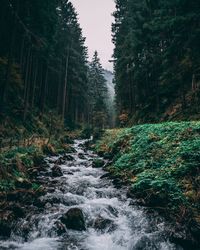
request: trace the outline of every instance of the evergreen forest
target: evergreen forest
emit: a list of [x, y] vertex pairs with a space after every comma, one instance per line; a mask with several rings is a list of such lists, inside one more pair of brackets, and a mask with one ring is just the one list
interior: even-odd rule
[[[200, 250], [200, 0], [195, 0], [0, 0], [0, 249], [5, 250], [195, 250]], [[113, 49], [106, 39], [108, 32], [106, 25], [107, 20]], [[105, 54], [110, 50], [109, 58], [105, 59]]]

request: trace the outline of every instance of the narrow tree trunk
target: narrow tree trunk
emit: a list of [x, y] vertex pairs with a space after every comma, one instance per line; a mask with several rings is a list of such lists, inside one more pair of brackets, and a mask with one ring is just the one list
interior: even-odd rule
[[61, 92], [62, 78], [62, 60], [61, 58], [60, 65], [59, 80], [58, 86], [57, 99], [57, 103], [56, 108], [58, 116], [60, 113], [60, 98]]
[[24, 114], [23, 119], [25, 122], [27, 114], [29, 105], [29, 99], [31, 86], [31, 82], [32, 66], [33, 56], [30, 50], [30, 59], [29, 61], [27, 70], [26, 75], [27, 76], [26, 79], [26, 93], [24, 103]]
[[31, 111], [32, 109], [33, 111], [35, 98], [36, 84], [38, 72], [38, 59], [35, 64], [35, 69], [33, 83], [32, 93], [31, 102]]
[[65, 114], [66, 108], [66, 102], [67, 88], [68, 72], [69, 61], [70, 51], [70, 46], [68, 46], [68, 50], [66, 59], [65, 74], [64, 84], [63, 93], [62, 108], [62, 119], [64, 125]]
[[41, 109], [41, 113], [43, 117], [45, 107], [46, 99], [47, 89], [48, 75], [48, 63], [47, 65], [45, 77], [42, 96]]
[[24, 85], [24, 96], [23, 100], [24, 98], [24, 102], [25, 104], [27, 94], [28, 84], [29, 70], [30, 61], [31, 53], [31, 49], [29, 48], [28, 50], [26, 64], [25, 74]]

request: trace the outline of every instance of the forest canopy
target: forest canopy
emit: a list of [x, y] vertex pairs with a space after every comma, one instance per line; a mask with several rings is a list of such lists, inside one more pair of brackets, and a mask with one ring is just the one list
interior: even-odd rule
[[[9, 115], [17, 118], [25, 122], [36, 115], [42, 118], [45, 113], [53, 112], [59, 116], [61, 121], [69, 127], [73, 127], [77, 124], [84, 124], [93, 123], [94, 118], [98, 120], [98, 116], [103, 115], [103, 119], [106, 119], [105, 98], [106, 92], [105, 79], [101, 70], [103, 70], [96, 51], [94, 61], [90, 64], [88, 61], [87, 47], [85, 45], [85, 39], [82, 33], [76, 11], [70, 1], [66, 0], [23, 0], [2, 0], [0, 11], [1, 20], [0, 25], [1, 36], [0, 43], [0, 103], [1, 117], [2, 121]], [[92, 93], [93, 97], [98, 99], [98, 104], [92, 99], [90, 99], [91, 89], [96, 91]], [[100, 114], [101, 110], [104, 110], [104, 114]], [[95, 87], [94, 84], [100, 85]]]

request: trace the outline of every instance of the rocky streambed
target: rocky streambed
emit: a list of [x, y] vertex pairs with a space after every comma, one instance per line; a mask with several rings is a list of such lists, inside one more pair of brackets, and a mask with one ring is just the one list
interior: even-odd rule
[[10, 229], [8, 225], [0, 230], [5, 230], [0, 239], [0, 249], [47, 250], [72, 250], [74, 249], [83, 250], [170, 250], [183, 249], [180, 247], [170, 242], [169, 227], [157, 214], [148, 212], [144, 208], [137, 206], [133, 199], [127, 199], [126, 192], [126, 188], [117, 188], [102, 169], [102, 160], [96, 160], [99, 158], [94, 153], [86, 149], [84, 145], [86, 141], [82, 140], [76, 140], [73, 145], [74, 149], [74, 153], [53, 157], [46, 158], [46, 162], [48, 166], [45, 170], [41, 171], [37, 178], [42, 183], [45, 188], [43, 194], [37, 197], [32, 200], [31, 193], [27, 197], [27, 202], [17, 200], [21, 205], [13, 207], [16, 214], [15, 222]]

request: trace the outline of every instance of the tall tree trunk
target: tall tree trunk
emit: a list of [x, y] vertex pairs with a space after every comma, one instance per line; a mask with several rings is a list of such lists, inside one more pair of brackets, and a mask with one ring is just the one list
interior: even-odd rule
[[60, 113], [60, 97], [61, 93], [62, 79], [62, 58], [59, 60], [61, 60], [60, 63], [59, 78], [58, 88], [57, 97], [57, 103], [56, 108], [58, 116]]
[[38, 61], [36, 58], [35, 69], [33, 81], [32, 95], [31, 98], [31, 110], [33, 110], [34, 106], [35, 97], [36, 85], [38, 73]]
[[70, 46], [69, 44], [66, 58], [65, 72], [65, 76], [64, 83], [63, 92], [62, 107], [62, 119], [64, 125], [65, 116], [66, 106], [67, 87], [68, 73], [69, 60], [70, 52]]
[[30, 59], [28, 65], [27, 71], [26, 74], [27, 78], [26, 76], [26, 91], [24, 103], [24, 114], [23, 119], [25, 122], [27, 114], [29, 106], [29, 101], [30, 93], [32, 76], [32, 66], [33, 56], [31, 52], [31, 49], [30, 51], [30, 55], [29, 53]]
[[46, 71], [45, 78], [43, 83], [43, 87], [41, 99], [41, 117], [43, 116], [45, 108], [46, 98], [47, 90], [48, 74], [48, 62], [46, 66]]

